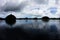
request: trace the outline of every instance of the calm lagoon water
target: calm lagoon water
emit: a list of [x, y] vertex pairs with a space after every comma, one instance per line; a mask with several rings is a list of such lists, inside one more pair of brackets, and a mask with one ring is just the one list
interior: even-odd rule
[[[35, 28], [39, 28], [37, 29], [44, 28], [45, 25], [46, 28], [50, 28], [52, 25], [52, 27], [55, 26], [59, 31], [60, 29], [60, 20], [51, 20], [48, 22], [44, 22], [41, 20], [26, 20], [28, 21], [24, 20], [16, 20], [16, 23], [11, 27], [16, 27], [17, 26], [21, 27], [23, 24], [24, 28], [33, 28], [31, 27]], [[6, 28], [4, 27], [10, 27], [12, 25], [5, 24], [7, 23], [3, 20], [0, 20], [0, 27]], [[28, 25], [29, 25], [29, 26], [28, 27]]]

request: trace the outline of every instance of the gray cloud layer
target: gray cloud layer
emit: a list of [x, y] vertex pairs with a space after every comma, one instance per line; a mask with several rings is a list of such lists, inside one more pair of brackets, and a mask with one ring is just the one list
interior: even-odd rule
[[[28, 0], [24, 2], [25, 1], [23, 0], [23, 3], [22, 1], [19, 5], [18, 2], [13, 3], [12, 0], [10, 2], [6, 2], [5, 5], [4, 4], [1, 8], [1, 10], [6, 12], [11, 11], [22, 11], [24, 7], [29, 3], [27, 2]], [[32, 0], [35, 2], [40, 4], [44, 4], [45, 2], [45, 0]], [[2, 2], [5, 0], [1, 1]], [[16, 1], [17, 0], [15, 0], [15, 1]]]
[[[26, 2], [22, 2], [21, 4], [17, 5], [10, 3], [7, 2], [2, 8], [1, 6], [1, 10], [6, 12], [11, 11], [22, 11], [23, 9], [27, 4]], [[17, 4], [17, 3], [16, 2], [16, 4]]]
[[47, 3], [48, 0], [35, 0], [33, 1], [39, 4], [43, 4]]

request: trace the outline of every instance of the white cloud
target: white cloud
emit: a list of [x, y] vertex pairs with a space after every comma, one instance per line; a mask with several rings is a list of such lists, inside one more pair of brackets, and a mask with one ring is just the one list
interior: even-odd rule
[[[48, 5], [42, 4], [41, 5], [34, 2], [35, 0], [33, 1], [33, 0], [4, 0], [2, 1], [2, 0], [0, 1], [0, 3], [2, 3], [3, 6], [1, 6], [1, 4], [0, 4], [0, 10], [3, 9], [0, 13], [6, 8], [12, 7], [13, 9], [14, 7], [19, 6], [20, 7], [21, 6], [22, 9], [22, 11], [19, 10], [19, 12], [14, 12], [14, 11], [11, 13], [17, 17], [29, 17], [30, 15], [31, 17], [35, 17], [35, 15], [41, 15], [37, 17], [49, 16], [48, 17], [59, 17], [59, 15], [58, 14], [60, 14], [60, 9], [59, 8], [60, 6], [58, 5], [56, 6], [54, 5], [52, 6], [50, 3], [52, 3], [53, 1], [51, 0]], [[55, 6], [56, 7], [58, 6], [58, 12], [57, 13], [53, 15], [52, 13], [50, 13], [50, 11], [48, 10], [51, 7]], [[10, 14], [11, 12], [6, 12], [5, 14], [7, 14], [7, 15]], [[9, 3], [7, 5], [4, 4]], [[4, 13], [0, 14], [3, 15]], [[25, 13], [25, 14], [22, 14], [22, 13]], [[4, 3], [3, 2], [4, 2]], [[21, 4], [21, 5], [20, 5]], [[20, 6], [19, 6], [20, 5]], [[3, 16], [2, 17], [3, 17]]]

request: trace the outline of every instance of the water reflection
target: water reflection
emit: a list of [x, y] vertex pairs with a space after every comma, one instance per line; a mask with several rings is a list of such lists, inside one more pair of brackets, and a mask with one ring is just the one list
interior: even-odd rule
[[[28, 33], [28, 34], [30, 34], [30, 36], [33, 38], [33, 37], [36, 37], [37, 34], [37, 39], [38, 37], [42, 37], [46, 39], [48, 37], [49, 37], [49, 40], [54, 40], [58, 36], [58, 38], [60, 38], [60, 36], [58, 36], [58, 34], [60, 34], [60, 23], [59, 20], [51, 20], [49, 22], [45, 22], [41, 20], [29, 20], [26, 22], [26, 20], [16, 20], [16, 23], [12, 26], [13, 29], [9, 29], [11, 27], [10, 25], [6, 24], [6, 22], [4, 20], [2, 21], [2, 20], [0, 21], [0, 28], [5, 29], [6, 30], [5, 28], [8, 27], [8, 29], [7, 30], [8, 32], [7, 33], [9, 32], [10, 35], [11, 30], [12, 30], [13, 33], [12, 33], [12, 36], [14, 32], [13, 32], [13, 30], [16, 32], [16, 31], [20, 30], [18, 33], [19, 33], [20, 36], [21, 31], [20, 29], [22, 28], [22, 29], [24, 29], [24, 32]], [[36, 29], [38, 29], [37, 31]], [[10, 31], [8, 31], [8, 30], [10, 30]], [[38, 36], [39, 34], [40, 36]], [[17, 28], [17, 27], [19, 27]], [[16, 28], [14, 29], [14, 28]], [[32, 36], [32, 35], [34, 35]], [[41, 36], [41, 35], [43, 35]], [[48, 36], [46, 37], [46, 36]], [[20, 33], [19, 32], [20, 32]], [[31, 33], [31, 34], [30, 34]], [[57, 34], [58, 33], [58, 34]], [[44, 35], [45, 35], [45, 36]], [[57, 35], [57, 36], [56, 36]], [[35, 39], [35, 38], [34, 39]]]
[[[13, 25], [13, 27], [16, 27], [16, 26], [22, 26], [22, 25], [25, 26], [26, 29], [26, 26], [28, 26], [28, 29], [30, 26], [28, 26], [28, 25], [32, 25], [31, 28], [33, 27], [33, 28], [37, 28], [38, 27], [40, 29], [40, 28], [44, 28], [45, 25], [45, 28], [50, 28], [52, 26], [52, 27], [57, 27], [57, 29], [60, 29], [60, 27], [59, 27], [60, 25], [59, 24], [60, 24], [59, 20], [51, 20], [49, 22], [44, 22], [42, 20], [38, 20], [36, 21], [36, 20], [29, 20], [26, 22], [26, 20], [16, 20], [16, 23]], [[6, 22], [4, 20], [2, 21], [2, 20], [0, 20], [0, 27], [3, 27], [8, 25], [9, 26], [8, 24], [6, 24]], [[27, 25], [25, 26], [25, 25]]]
[[57, 32], [57, 28], [55, 24], [52, 24], [50, 27], [50, 32]]

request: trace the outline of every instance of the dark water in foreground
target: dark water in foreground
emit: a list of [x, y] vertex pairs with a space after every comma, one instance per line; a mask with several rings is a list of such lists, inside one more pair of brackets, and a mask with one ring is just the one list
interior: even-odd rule
[[17, 20], [15, 24], [13, 26], [6, 24], [4, 20], [2, 21], [0, 21], [0, 40], [60, 40], [60, 20], [51, 20], [48, 22], [44, 22], [40, 20], [36, 21], [37, 20], [28, 20], [28, 22], [25, 21], [27, 20]]

